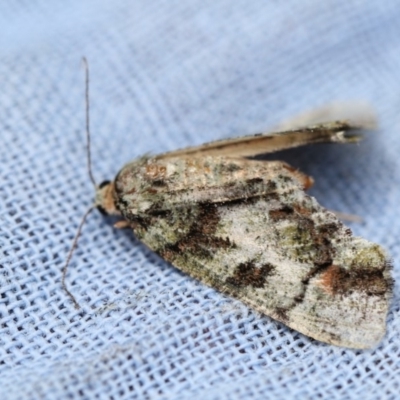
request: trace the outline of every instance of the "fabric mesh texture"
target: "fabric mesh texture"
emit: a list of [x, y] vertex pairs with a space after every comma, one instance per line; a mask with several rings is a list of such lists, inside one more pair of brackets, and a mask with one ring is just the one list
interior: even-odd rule
[[2, 0], [0, 7], [0, 160], [1, 164], [0, 207], [0, 387], [2, 399], [55, 399], [72, 398], [121, 399], [266, 399], [270, 398], [395, 399], [400, 391], [400, 340], [399, 289], [396, 283], [384, 340], [374, 349], [363, 351], [345, 349], [314, 341], [179, 272], [138, 242], [130, 231], [113, 230], [112, 222], [95, 212], [87, 219], [66, 280], [82, 309], [77, 310], [61, 288], [61, 272], [82, 214], [92, 204], [94, 192], [86, 171], [84, 75], [81, 59], [85, 55], [89, 61], [91, 78], [91, 116], [93, 170], [98, 182], [112, 178], [125, 163], [147, 152], [157, 153], [220, 138], [260, 132], [298, 112], [333, 101], [359, 99], [370, 102], [377, 111], [381, 126], [358, 146], [322, 145], [285, 152], [281, 157], [315, 178], [316, 184], [311, 193], [327, 208], [361, 216], [364, 222], [348, 224], [355, 234], [383, 245], [394, 261], [393, 277], [399, 279], [400, 197], [400, 101], [399, 2], [394, 0], [345, 0], [267, 2], [260, 0], [194, 0], [190, 2], [162, 0], [98, 0], [59, 2], [47, 0]]

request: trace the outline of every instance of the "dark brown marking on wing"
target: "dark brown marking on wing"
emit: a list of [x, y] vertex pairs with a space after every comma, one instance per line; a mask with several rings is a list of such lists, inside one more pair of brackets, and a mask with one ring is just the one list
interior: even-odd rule
[[[252, 185], [257, 184], [264, 183], [264, 179], [260, 177], [255, 177], [257, 178], [251, 178], [246, 180], [246, 184], [248, 185]], [[274, 185], [273, 189], [274, 191], [276, 187], [276, 183], [272, 181], [269, 181], [270, 186], [271, 188], [271, 183], [275, 184]]]
[[276, 192], [277, 187], [275, 182], [271, 181], [265, 181], [261, 178], [252, 178], [242, 182], [231, 182], [224, 185], [225, 190], [230, 193], [231, 199], [226, 200], [219, 203], [213, 203], [215, 204], [228, 205], [247, 204], [251, 204], [251, 202], [257, 202], [260, 198], [264, 198], [271, 200], [274, 198], [278, 198], [278, 194]]
[[274, 312], [274, 318], [284, 323], [288, 322], [290, 318], [289, 319], [288, 312], [290, 311], [291, 307], [286, 308], [282, 307], [277, 307]]
[[225, 280], [226, 283], [237, 287], [241, 287], [250, 286], [256, 288], [260, 288], [264, 287], [268, 276], [273, 273], [275, 267], [271, 264], [264, 264], [258, 267], [253, 260], [241, 263], [235, 268], [233, 276], [229, 277]]
[[160, 255], [169, 261], [173, 261], [175, 256], [183, 253], [192, 254], [201, 258], [212, 258], [218, 249], [233, 248], [237, 246], [228, 239], [230, 238], [222, 238], [215, 235], [220, 218], [218, 208], [218, 206], [214, 204], [197, 204], [198, 213], [187, 234], [176, 242], [167, 244], [164, 248], [159, 251]]
[[157, 179], [152, 181], [152, 185], [156, 186], [157, 187], [163, 187], [167, 186], [167, 182], [163, 179]]
[[370, 269], [362, 267], [345, 270], [345, 269], [335, 265], [331, 265], [321, 274], [320, 281], [320, 285], [324, 290], [333, 295], [342, 294], [348, 294], [361, 291], [369, 295], [382, 295], [386, 293], [388, 289], [388, 282], [385, 278], [382, 270]]
[[283, 207], [269, 211], [269, 217], [275, 221], [285, 219], [292, 219], [294, 211], [293, 207], [286, 205], [283, 206]]

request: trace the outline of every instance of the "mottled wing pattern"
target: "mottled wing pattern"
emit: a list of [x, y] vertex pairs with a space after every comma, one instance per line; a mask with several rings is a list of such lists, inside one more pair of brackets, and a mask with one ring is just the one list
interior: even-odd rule
[[137, 237], [158, 254], [183, 271], [205, 283], [237, 298], [256, 309], [315, 339], [342, 346], [367, 349], [377, 343], [384, 335], [391, 283], [389, 264], [384, 251], [377, 245], [356, 237], [339, 220], [304, 192], [309, 178], [291, 169], [286, 163], [255, 161], [222, 157], [197, 157], [190, 159], [175, 158], [163, 159], [143, 159], [125, 166], [115, 180], [117, 206], [132, 226]]

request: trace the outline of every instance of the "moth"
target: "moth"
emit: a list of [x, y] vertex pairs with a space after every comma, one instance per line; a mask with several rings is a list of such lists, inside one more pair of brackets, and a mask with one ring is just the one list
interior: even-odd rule
[[359, 237], [354, 237], [333, 212], [327, 210], [305, 192], [313, 183], [313, 179], [282, 161], [264, 161], [247, 158], [297, 146], [323, 142], [350, 143], [358, 141], [357, 127], [345, 121], [336, 121], [285, 131], [229, 139], [152, 156], [146, 155], [125, 165], [118, 173], [113, 181], [106, 181], [97, 186], [94, 206], [105, 214], [119, 216], [123, 219], [116, 224], [118, 228], [128, 227], [132, 229], [136, 237], [161, 257], [182, 271], [210, 286], [241, 301], [256, 310], [314, 339], [338, 346], [363, 349], [376, 345], [385, 334], [386, 319], [392, 292], [391, 264], [384, 250], [378, 245]]

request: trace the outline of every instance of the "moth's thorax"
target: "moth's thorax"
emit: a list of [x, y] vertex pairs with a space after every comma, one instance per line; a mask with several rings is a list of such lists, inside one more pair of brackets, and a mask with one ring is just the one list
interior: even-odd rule
[[96, 189], [95, 202], [95, 206], [102, 212], [109, 215], [121, 215], [120, 211], [116, 208], [115, 193], [115, 187], [114, 182], [108, 182], [110, 183], [100, 185]]

